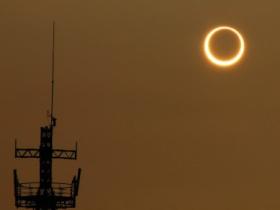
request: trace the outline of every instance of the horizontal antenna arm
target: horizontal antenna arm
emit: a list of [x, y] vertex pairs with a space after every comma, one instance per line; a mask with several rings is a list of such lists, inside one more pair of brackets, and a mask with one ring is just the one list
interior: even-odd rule
[[[55, 149], [57, 150], [53, 150], [52, 154], [52, 158], [57, 159], [65, 159], [76, 160], [77, 158], [77, 151], [75, 150], [69, 150]], [[17, 158], [40, 158], [40, 150], [38, 149], [17, 149], [16, 147], [15, 156]]]
[[53, 151], [52, 158], [59, 159], [65, 159], [76, 160], [77, 158], [77, 150], [68, 150], [56, 149], [54, 150]]
[[40, 156], [40, 151], [41, 150], [32, 148], [26, 149], [20, 149], [16, 148], [15, 151], [15, 157], [18, 158], [39, 158]]

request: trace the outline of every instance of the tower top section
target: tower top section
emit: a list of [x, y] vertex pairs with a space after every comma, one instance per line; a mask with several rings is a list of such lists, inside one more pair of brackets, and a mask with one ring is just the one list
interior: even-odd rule
[[81, 172], [80, 167], [76, 176], [74, 176], [71, 183], [64, 183], [53, 182], [52, 169], [52, 163], [53, 159], [60, 159], [77, 160], [77, 143], [75, 149], [71, 150], [59, 149], [53, 149], [53, 129], [56, 125], [56, 119], [54, 116], [54, 84], [55, 38], [55, 24], [53, 21], [52, 59], [51, 80], [51, 103], [50, 124], [40, 128], [41, 135], [40, 136], [40, 144], [39, 148], [19, 148], [15, 145], [15, 158], [35, 158], [39, 159], [40, 168], [39, 170], [40, 180], [37, 182], [20, 182], [16, 170], [14, 170], [14, 187], [15, 203], [16, 207], [29, 208], [36, 210], [53, 210], [71, 208], [76, 208], [76, 198], [78, 194]]

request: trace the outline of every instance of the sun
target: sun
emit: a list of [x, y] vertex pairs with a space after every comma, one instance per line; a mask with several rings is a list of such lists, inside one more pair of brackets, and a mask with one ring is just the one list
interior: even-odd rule
[[[206, 36], [204, 40], [204, 52], [208, 60], [212, 63], [218, 66], [223, 67], [228, 67], [238, 63], [244, 54], [245, 50], [245, 42], [243, 37], [239, 31], [232, 27], [226, 26], [220, 26], [211, 30]], [[224, 60], [222, 59], [218, 59], [211, 50], [211, 41], [214, 35], [218, 33], [218, 32], [225, 31], [225, 30], [228, 31], [232, 32], [235, 36], [236, 35], [239, 41], [239, 49], [237, 53], [232, 57], [228, 59]]]

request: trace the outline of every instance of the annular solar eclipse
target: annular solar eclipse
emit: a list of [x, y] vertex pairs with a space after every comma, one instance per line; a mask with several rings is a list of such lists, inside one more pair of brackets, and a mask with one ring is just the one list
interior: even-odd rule
[[[211, 63], [221, 67], [228, 67], [238, 63], [244, 54], [245, 48], [245, 42], [243, 37], [239, 31], [232, 27], [226, 26], [219, 26], [209, 31], [204, 40], [204, 46], [203, 44], [204, 52], [206, 57]], [[235, 35], [236, 35], [239, 41], [239, 49], [237, 53], [230, 58], [228, 59], [222, 59], [218, 58], [212, 50], [211, 47], [211, 41], [214, 36], [221, 31], [227, 31], [231, 32]]]

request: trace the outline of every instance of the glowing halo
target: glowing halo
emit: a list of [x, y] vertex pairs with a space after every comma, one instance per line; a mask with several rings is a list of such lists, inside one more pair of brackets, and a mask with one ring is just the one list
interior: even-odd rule
[[[240, 60], [244, 53], [245, 49], [245, 42], [241, 34], [235, 29], [231, 27], [227, 26], [220, 26], [213, 29], [209, 32], [205, 38], [204, 43], [204, 50], [205, 54], [209, 61], [210, 61], [214, 64], [223, 67], [227, 67], [232, 65], [236, 63]], [[238, 37], [240, 45], [238, 53], [236, 55], [229, 59], [224, 60], [220, 59], [217, 58], [212, 52], [210, 48], [210, 45], [212, 37], [218, 32], [223, 31], [221, 30], [226, 30], [232, 32]]]

